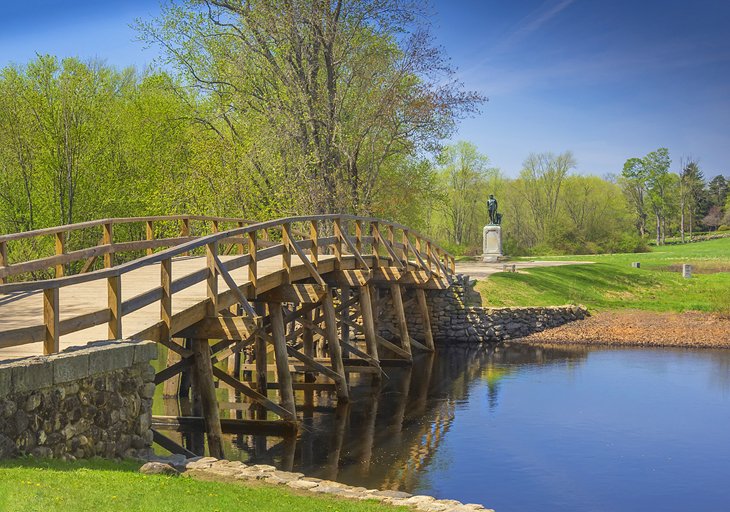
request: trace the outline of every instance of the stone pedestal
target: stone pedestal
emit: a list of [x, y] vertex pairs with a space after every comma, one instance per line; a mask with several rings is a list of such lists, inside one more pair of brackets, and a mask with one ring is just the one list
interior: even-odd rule
[[497, 225], [488, 225], [483, 228], [483, 250], [482, 261], [484, 262], [493, 263], [498, 261], [503, 255], [502, 251], [501, 226]]

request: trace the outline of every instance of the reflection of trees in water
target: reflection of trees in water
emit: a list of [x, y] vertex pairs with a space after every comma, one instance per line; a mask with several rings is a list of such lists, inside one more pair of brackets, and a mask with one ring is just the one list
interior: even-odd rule
[[577, 347], [541, 347], [514, 344], [510, 346], [481, 346], [465, 345], [439, 349], [438, 354], [426, 354], [416, 357], [412, 368], [391, 368], [379, 386], [371, 386], [369, 380], [353, 387], [351, 404], [337, 407], [335, 401], [328, 392], [298, 393], [298, 408], [304, 416], [297, 439], [249, 435], [227, 436], [230, 444], [225, 446], [226, 456], [252, 462], [273, 464], [283, 469], [301, 471], [308, 475], [369, 487], [409, 490], [417, 488], [426, 468], [432, 461], [453, 423], [458, 404], [467, 400], [472, 387], [482, 381], [487, 381], [490, 407], [497, 403], [500, 381], [527, 366], [578, 362], [586, 357], [588, 350]]

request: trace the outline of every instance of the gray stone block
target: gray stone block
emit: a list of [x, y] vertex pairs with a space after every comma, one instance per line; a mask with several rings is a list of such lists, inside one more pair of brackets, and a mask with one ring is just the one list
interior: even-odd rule
[[85, 351], [78, 351], [80, 352], [62, 353], [53, 357], [52, 366], [53, 364], [53, 383], [59, 384], [81, 379], [88, 377], [90, 370], [90, 360], [89, 353]]
[[115, 343], [112, 345], [106, 345], [89, 348], [89, 374], [93, 375], [130, 367], [133, 363], [134, 358], [135, 346], [129, 343]]
[[11, 387], [14, 392], [24, 392], [53, 386], [53, 365], [46, 357], [40, 357], [22, 360], [12, 364], [12, 382]]
[[12, 366], [10, 365], [4, 364], [0, 366], [0, 397], [6, 396], [11, 393], [12, 377]]
[[135, 350], [134, 355], [134, 363], [147, 362], [158, 359], [158, 343], [151, 341], [142, 341], [134, 343]]

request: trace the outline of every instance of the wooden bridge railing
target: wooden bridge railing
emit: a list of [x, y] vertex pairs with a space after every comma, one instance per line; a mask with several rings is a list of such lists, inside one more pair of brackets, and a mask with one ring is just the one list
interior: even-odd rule
[[[344, 215], [320, 215], [316, 216], [286, 218], [246, 225], [247, 221], [238, 219], [186, 216], [110, 219], [16, 234], [0, 236], [0, 278], [56, 266], [56, 278], [32, 281], [0, 283], [0, 295], [15, 292], [42, 292], [43, 323], [0, 332], [0, 348], [42, 341], [45, 354], [58, 352], [60, 336], [107, 323], [109, 339], [118, 339], [124, 336], [123, 317], [157, 302], [161, 305], [159, 322], [127, 337], [152, 339], [167, 345], [171, 336], [206, 316], [240, 303], [249, 317], [257, 316], [246, 297], [256, 297], [260, 283], [259, 262], [280, 256], [284, 284], [293, 281], [292, 255], [306, 268], [307, 276], [324, 285], [318, 270], [320, 254], [328, 253], [338, 269], [345, 257], [354, 258], [356, 268], [385, 265], [407, 270], [417, 270], [449, 280], [454, 272], [454, 258], [435, 243], [404, 226], [379, 219]], [[103, 238], [101, 245], [64, 254], [62, 241], [53, 257], [11, 264], [7, 260], [7, 243], [22, 238], [53, 235], [58, 240], [64, 232], [98, 226], [102, 226]], [[108, 306], [60, 320], [59, 290], [65, 287], [98, 280], [107, 280]], [[121, 297], [121, 277], [129, 272], [152, 264], [161, 264], [161, 284], [125, 301]], [[172, 316], [172, 301], [175, 294], [200, 282], [207, 282], [207, 299], [185, 310], [186, 315]], [[174, 258], [205, 250], [206, 264], [204, 268], [173, 280], [172, 267]], [[114, 244], [112, 226], [132, 222], [145, 222], [146, 240]], [[74, 275], [65, 275], [58, 267], [70, 262], [103, 256], [105, 260], [104, 268], [92, 271], [85, 269]], [[152, 222], [179, 220], [183, 227], [180, 237], [155, 240], [152, 234]], [[189, 228], [190, 220], [210, 221], [213, 233], [192, 238]], [[146, 250], [145, 256], [114, 266], [113, 255], [120, 252]], [[246, 282], [237, 284], [229, 272], [245, 266], [248, 270]], [[220, 232], [219, 223], [236, 222], [239, 226]], [[218, 292], [218, 276], [222, 277], [229, 290]], [[229, 255], [235, 246], [237, 255], [221, 260], [220, 255]], [[161, 252], [152, 252], [160, 247], [168, 247]], [[364, 249], [370, 245], [369, 255]]]

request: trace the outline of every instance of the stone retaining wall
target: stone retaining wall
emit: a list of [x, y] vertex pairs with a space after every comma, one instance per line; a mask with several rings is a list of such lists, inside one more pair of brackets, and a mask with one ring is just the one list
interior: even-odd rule
[[147, 474], [181, 475], [194, 477], [198, 476], [208, 480], [251, 482], [256, 481], [266, 484], [286, 486], [297, 491], [354, 500], [373, 500], [392, 505], [407, 507], [420, 512], [495, 512], [479, 504], [464, 504], [457, 500], [439, 499], [425, 495], [417, 495], [395, 490], [380, 490], [351, 486], [338, 482], [305, 476], [301, 473], [281, 471], [270, 465], [248, 465], [242, 462], [206, 457], [198, 457], [187, 459], [179, 454], [166, 457], [152, 457], [150, 462], [141, 467], [140, 471]]
[[40, 356], [0, 362], [0, 459], [29, 453], [35, 456], [71, 459], [97, 456], [108, 457], [135, 457], [148, 455], [152, 443], [151, 414], [155, 370], [149, 362], [157, 357], [157, 345], [152, 342], [99, 342], [48, 356]]
[[[429, 308], [432, 332], [435, 342], [444, 343], [463, 343], [496, 342], [517, 338], [587, 317], [589, 313], [585, 307], [572, 305], [545, 307], [527, 307], [493, 308], [481, 307], [481, 298], [464, 276], [460, 276], [447, 290], [426, 290]], [[382, 303], [381, 308], [382, 314], [379, 320], [379, 334], [388, 339], [396, 338], [398, 330], [394, 311], [389, 293], [385, 290], [381, 290]], [[413, 291], [404, 291], [403, 296], [409, 333], [417, 340], [422, 340], [424, 333], [422, 320]]]

